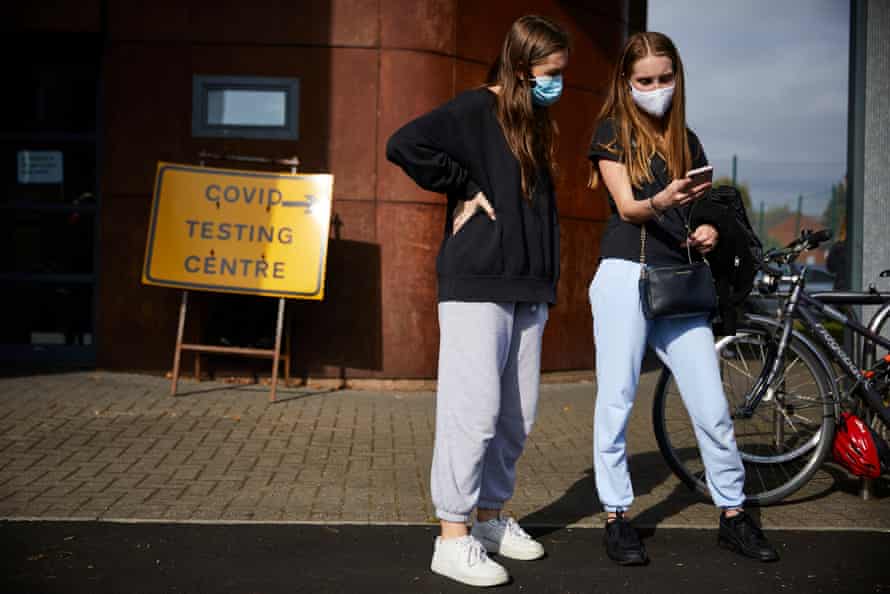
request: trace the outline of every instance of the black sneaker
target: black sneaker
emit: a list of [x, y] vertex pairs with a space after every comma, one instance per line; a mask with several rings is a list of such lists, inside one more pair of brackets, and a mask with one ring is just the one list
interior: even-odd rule
[[721, 512], [719, 527], [718, 545], [748, 557], [766, 562], [777, 561], [779, 557], [778, 553], [765, 536], [752, 517], [743, 511], [730, 518]]
[[607, 521], [605, 528], [604, 542], [606, 549], [607, 556], [620, 565], [628, 566], [635, 565], [644, 565], [648, 563], [648, 557], [644, 546], [637, 532], [620, 511], [614, 521]]

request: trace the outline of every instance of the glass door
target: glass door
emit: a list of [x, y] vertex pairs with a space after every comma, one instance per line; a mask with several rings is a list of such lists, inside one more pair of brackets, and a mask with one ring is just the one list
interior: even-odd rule
[[0, 252], [0, 289], [4, 295], [3, 322], [0, 326], [0, 355], [4, 364], [51, 364], [89, 366], [95, 365], [95, 309], [98, 188], [97, 161], [97, 128], [102, 40], [93, 35], [31, 34], [2, 41], [7, 77], [5, 109], [0, 111]]

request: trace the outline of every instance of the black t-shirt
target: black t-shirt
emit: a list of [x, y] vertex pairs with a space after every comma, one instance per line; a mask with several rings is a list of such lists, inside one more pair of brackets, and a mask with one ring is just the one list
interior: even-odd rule
[[[680, 246], [686, 235], [685, 223], [689, 213], [690, 206], [666, 210], [661, 222], [653, 218], [646, 222], [646, 264], [657, 266], [688, 263], [687, 249]], [[601, 243], [601, 258], [615, 258], [640, 262], [640, 225], [622, 220], [619, 215], [614, 199], [607, 189], [611, 213]], [[621, 162], [624, 147], [618, 145], [613, 119], [606, 119], [600, 122], [593, 137], [588, 155], [595, 167], [601, 158]], [[657, 153], [649, 162], [653, 180], [643, 183], [642, 187], [632, 187], [635, 200], [646, 200], [663, 190], [671, 182], [666, 163]], [[687, 136], [693, 164], [692, 169], [708, 165], [705, 153], [696, 135], [687, 128]], [[693, 260], [700, 259], [697, 251], [692, 250]]]

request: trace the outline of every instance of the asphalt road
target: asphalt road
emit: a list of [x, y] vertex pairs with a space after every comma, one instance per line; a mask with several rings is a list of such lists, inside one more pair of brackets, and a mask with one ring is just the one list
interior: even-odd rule
[[[69, 522], [5, 522], [0, 525], [3, 580], [0, 591], [7, 594], [44, 593], [239, 593], [246, 594], [327, 592], [468, 592], [474, 590], [432, 574], [428, 569], [434, 528], [395, 526], [242, 525]], [[624, 568], [613, 565], [603, 554], [600, 529], [529, 530], [544, 541], [549, 556], [536, 562], [504, 561], [514, 581], [496, 590], [507, 592], [548, 593], [648, 593], [786, 592], [867, 593], [890, 592], [890, 534], [877, 532], [828, 531], [777, 531], [769, 534], [784, 556], [779, 563], [763, 564], [742, 558], [716, 547], [714, 530], [660, 529], [645, 536], [652, 562], [648, 567]]]

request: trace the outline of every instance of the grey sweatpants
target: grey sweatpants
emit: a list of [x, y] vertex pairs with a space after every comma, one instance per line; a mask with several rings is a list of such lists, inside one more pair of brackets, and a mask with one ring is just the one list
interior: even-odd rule
[[435, 439], [431, 475], [431, 495], [438, 519], [455, 522], [467, 522], [473, 508], [500, 509], [513, 493], [515, 481], [515, 466], [534, 422], [539, 391], [541, 344], [548, 313], [548, 304], [467, 302], [441, 302], [439, 306], [440, 341]]

